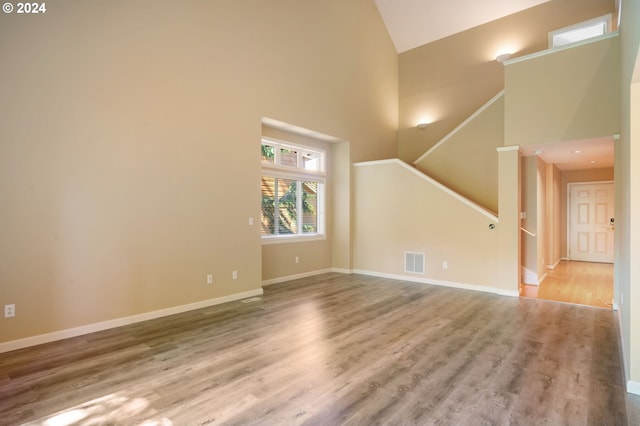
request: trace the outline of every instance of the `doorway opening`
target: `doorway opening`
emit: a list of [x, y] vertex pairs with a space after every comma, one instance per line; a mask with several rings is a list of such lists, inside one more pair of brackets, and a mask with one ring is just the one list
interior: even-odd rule
[[525, 285], [522, 296], [541, 299], [609, 309], [613, 309], [613, 264], [592, 262], [563, 260], [552, 270], [548, 274], [545, 280], [539, 285]]
[[[574, 163], [556, 161], [551, 154], [547, 157], [527, 155], [522, 158], [521, 169], [521, 208], [520, 212], [521, 240], [521, 296], [611, 309], [615, 307], [615, 291], [613, 277], [614, 248], [615, 192], [613, 158], [613, 143], [615, 136], [608, 140], [581, 146], [572, 146], [567, 158], [575, 159]], [[546, 147], [546, 153], [552, 151], [551, 147]]]

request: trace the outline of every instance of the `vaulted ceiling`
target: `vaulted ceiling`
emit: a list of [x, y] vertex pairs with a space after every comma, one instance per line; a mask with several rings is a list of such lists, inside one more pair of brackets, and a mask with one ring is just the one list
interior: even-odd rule
[[[551, 0], [455, 0], [437, 1], [431, 0], [374, 0], [381, 16], [398, 53], [402, 53], [421, 46], [533, 7], [546, 3]], [[562, 170], [568, 170], [613, 167], [614, 158], [614, 135], [610, 137], [533, 147], [523, 150], [523, 155], [539, 155], [546, 163], [554, 163]], [[619, 0], [611, 0], [615, 5], [615, 10], [619, 11]]]
[[503, 17], [549, 1], [550, 0], [448, 0], [444, 1], [422, 0], [374, 0], [398, 52], [400, 53], [422, 45]]

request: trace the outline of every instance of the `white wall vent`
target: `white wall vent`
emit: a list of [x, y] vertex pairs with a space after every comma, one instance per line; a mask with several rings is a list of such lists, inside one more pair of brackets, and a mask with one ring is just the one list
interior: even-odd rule
[[409, 252], [405, 252], [405, 272], [415, 273], [420, 274], [425, 274], [425, 253]]

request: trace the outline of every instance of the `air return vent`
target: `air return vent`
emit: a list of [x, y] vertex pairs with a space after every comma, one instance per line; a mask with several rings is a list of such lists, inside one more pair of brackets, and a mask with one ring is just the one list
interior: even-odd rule
[[405, 272], [415, 273], [420, 274], [424, 274], [425, 270], [425, 253], [409, 252], [405, 252]]

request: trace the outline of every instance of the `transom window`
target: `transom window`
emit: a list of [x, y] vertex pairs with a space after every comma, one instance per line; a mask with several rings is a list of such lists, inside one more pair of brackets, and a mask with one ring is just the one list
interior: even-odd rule
[[596, 37], [608, 33], [611, 26], [612, 16], [610, 14], [574, 25], [553, 31], [549, 33], [549, 48], [559, 47]]
[[311, 238], [324, 236], [325, 172], [325, 151], [309, 147], [299, 146], [263, 138], [261, 146], [262, 169], [261, 188], [261, 232], [263, 240], [272, 242], [294, 238]]
[[324, 152], [318, 150], [314, 150], [306, 147], [289, 146], [270, 140], [262, 140], [261, 150], [263, 166], [267, 166], [271, 165], [299, 169], [306, 171], [322, 172], [324, 175]]

